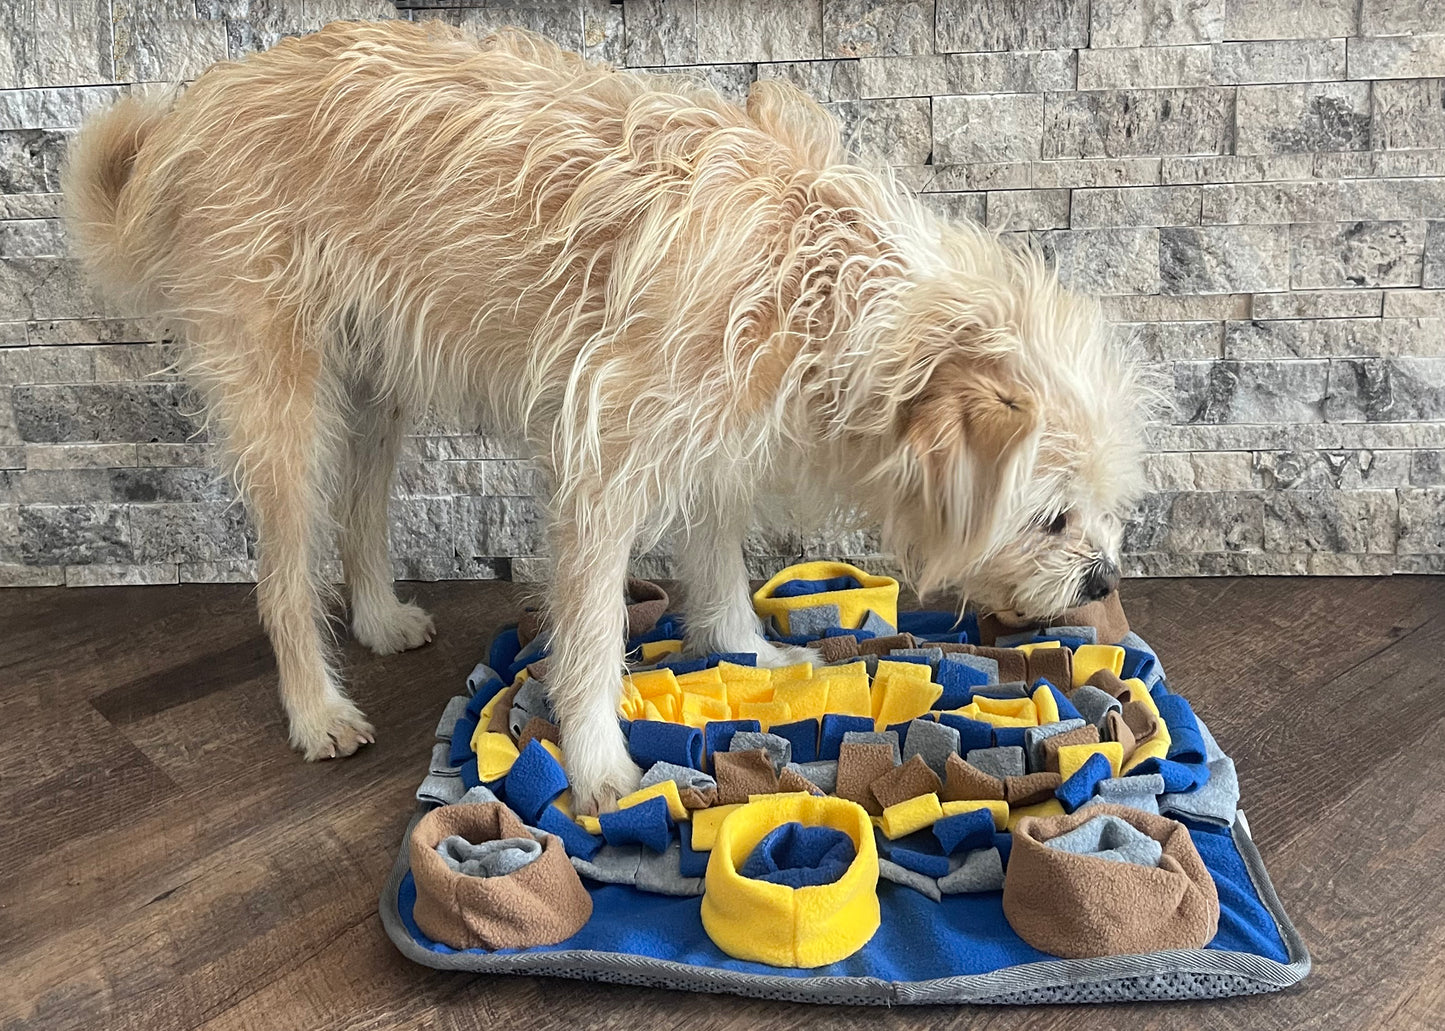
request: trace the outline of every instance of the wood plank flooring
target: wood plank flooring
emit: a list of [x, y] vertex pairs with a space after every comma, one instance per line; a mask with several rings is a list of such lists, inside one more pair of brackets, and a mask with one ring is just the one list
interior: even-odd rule
[[1275, 885], [1312, 951], [1317, 969], [1299, 988], [1278, 995], [1210, 1003], [1021, 1009], [949, 1007], [884, 1011], [815, 1007], [529, 978], [490, 978], [433, 972], [404, 961], [381, 932], [376, 902], [407, 820], [440, 708], [481, 655], [494, 627], [519, 613], [522, 589], [498, 582], [415, 585], [411, 592], [438, 617], [439, 639], [418, 652], [378, 659], [350, 642], [343, 649], [352, 692], [379, 728], [378, 743], [343, 761], [308, 766], [287, 749], [270, 656], [247, 585], [0, 590], [0, 1029], [103, 1029], [600, 1028], [752, 1031], [760, 1027], [1114, 1029], [1434, 1029], [1445, 1025], [1445, 598], [1445, 578], [1386, 579], [1237, 579], [1126, 581], [1123, 598], [1134, 626], [1160, 650], [1174, 689], [1186, 694], [1239, 766], [1246, 809]]

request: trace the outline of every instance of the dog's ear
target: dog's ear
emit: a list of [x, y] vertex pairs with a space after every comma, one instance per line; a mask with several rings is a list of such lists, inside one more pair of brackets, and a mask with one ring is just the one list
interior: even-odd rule
[[746, 103], [747, 115], [766, 132], [794, 150], [799, 159], [808, 167], [821, 169], [842, 160], [841, 130], [836, 119], [803, 91], [782, 79], [759, 79], [752, 84]]
[[959, 357], [946, 359], [933, 369], [926, 385], [907, 411], [906, 440], [923, 472], [924, 488], [942, 506], [945, 523], [961, 536], [960, 547], [966, 550], [987, 548], [1001, 519], [1031, 474], [1042, 423], [1039, 400], [1032, 389], [1002, 361]]

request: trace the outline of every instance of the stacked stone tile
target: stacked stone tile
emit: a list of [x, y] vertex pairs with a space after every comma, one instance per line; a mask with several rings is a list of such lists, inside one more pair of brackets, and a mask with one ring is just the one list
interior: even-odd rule
[[[1445, 572], [1445, 27], [1430, 0], [860, 0], [539, 0], [471, 8], [445, 1], [267, 0], [129, 3], [40, 1], [0, 11], [0, 585], [251, 579], [254, 574], [253, 536], [227, 484], [215, 480], [187, 391], [164, 371], [169, 352], [82, 283], [55, 217], [62, 150], [82, 118], [133, 84], [192, 77], [216, 59], [239, 56], [337, 17], [439, 17], [479, 29], [520, 23], [594, 57], [641, 68], [689, 71], [739, 99], [756, 77], [787, 77], [832, 107], [863, 157], [892, 165], [930, 204], [1005, 232], [1033, 234], [1072, 284], [1103, 296], [1108, 316], [1139, 341], [1173, 399], [1172, 417], [1152, 433], [1151, 495], [1129, 527], [1130, 570], [1144, 574]], [[538, 472], [496, 440], [428, 424], [407, 449], [393, 522], [399, 576], [426, 579], [540, 576], [544, 567]], [[748, 558], [759, 575], [802, 553], [871, 558], [878, 544], [873, 534], [757, 533]], [[666, 546], [641, 561], [644, 575], [669, 572]]]

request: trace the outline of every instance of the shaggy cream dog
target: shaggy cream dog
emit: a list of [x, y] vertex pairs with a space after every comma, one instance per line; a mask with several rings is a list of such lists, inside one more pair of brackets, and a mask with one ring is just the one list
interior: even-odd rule
[[506, 31], [479, 41], [437, 23], [339, 23], [244, 61], [217, 65], [174, 102], [124, 100], [82, 131], [64, 186], [82, 255], [105, 288], [174, 331], [260, 535], [259, 613], [274, 645], [293, 744], [310, 759], [348, 754], [372, 738], [372, 727], [343, 692], [324, 643], [325, 600], [315, 567], [323, 532], [338, 529], [356, 638], [380, 654], [419, 646], [433, 634], [428, 614], [394, 595], [385, 510], [398, 449], [409, 418], [433, 406], [520, 436], [552, 474], [551, 692], [580, 810], [604, 808], [638, 782], [615, 718], [623, 656], [623, 585], [630, 549], [679, 527], [691, 649], [757, 652], [763, 664], [793, 662], [798, 652], [764, 641], [752, 609], [740, 545], [760, 494], [772, 490], [854, 511], [877, 523], [920, 589], [955, 584], [984, 608], [1038, 617], [1104, 593], [1116, 582], [1120, 522], [1138, 483], [1139, 408], [1134, 367], [1105, 337], [1095, 306], [1063, 290], [1043, 263], [972, 226], [942, 222], [881, 174], [844, 161], [836, 122], [800, 92], [778, 81], [755, 84], [744, 110], [701, 88], [585, 62], [536, 36]]

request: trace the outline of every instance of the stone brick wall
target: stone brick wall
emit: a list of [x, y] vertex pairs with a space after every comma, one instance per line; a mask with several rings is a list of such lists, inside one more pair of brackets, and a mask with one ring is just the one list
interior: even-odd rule
[[[521, 23], [597, 58], [643, 68], [687, 68], [739, 99], [756, 76], [786, 76], [832, 106], [863, 156], [896, 165], [932, 205], [1005, 231], [1035, 233], [1071, 283], [1104, 296], [1108, 315], [1137, 337], [1174, 387], [1174, 412], [1153, 434], [1149, 471], [1155, 489], [1128, 533], [1131, 570], [1143, 574], [1445, 572], [1445, 34], [1445, 6], [1437, 0], [544, 0], [397, 12], [384, 0], [32, 0], [0, 6], [0, 585], [250, 579], [254, 572], [252, 535], [226, 484], [215, 481], [182, 387], [165, 374], [166, 352], [82, 284], [54, 218], [58, 167], [73, 127], [131, 83], [193, 77], [214, 60], [238, 56], [336, 17], [441, 17], [478, 28]], [[537, 473], [493, 440], [429, 427], [410, 442], [394, 517], [398, 573], [409, 578], [536, 577], [542, 569]], [[827, 538], [760, 534], [749, 546], [757, 573], [804, 552], [867, 556], [876, 542], [862, 533]], [[666, 573], [665, 548], [642, 566]]]

